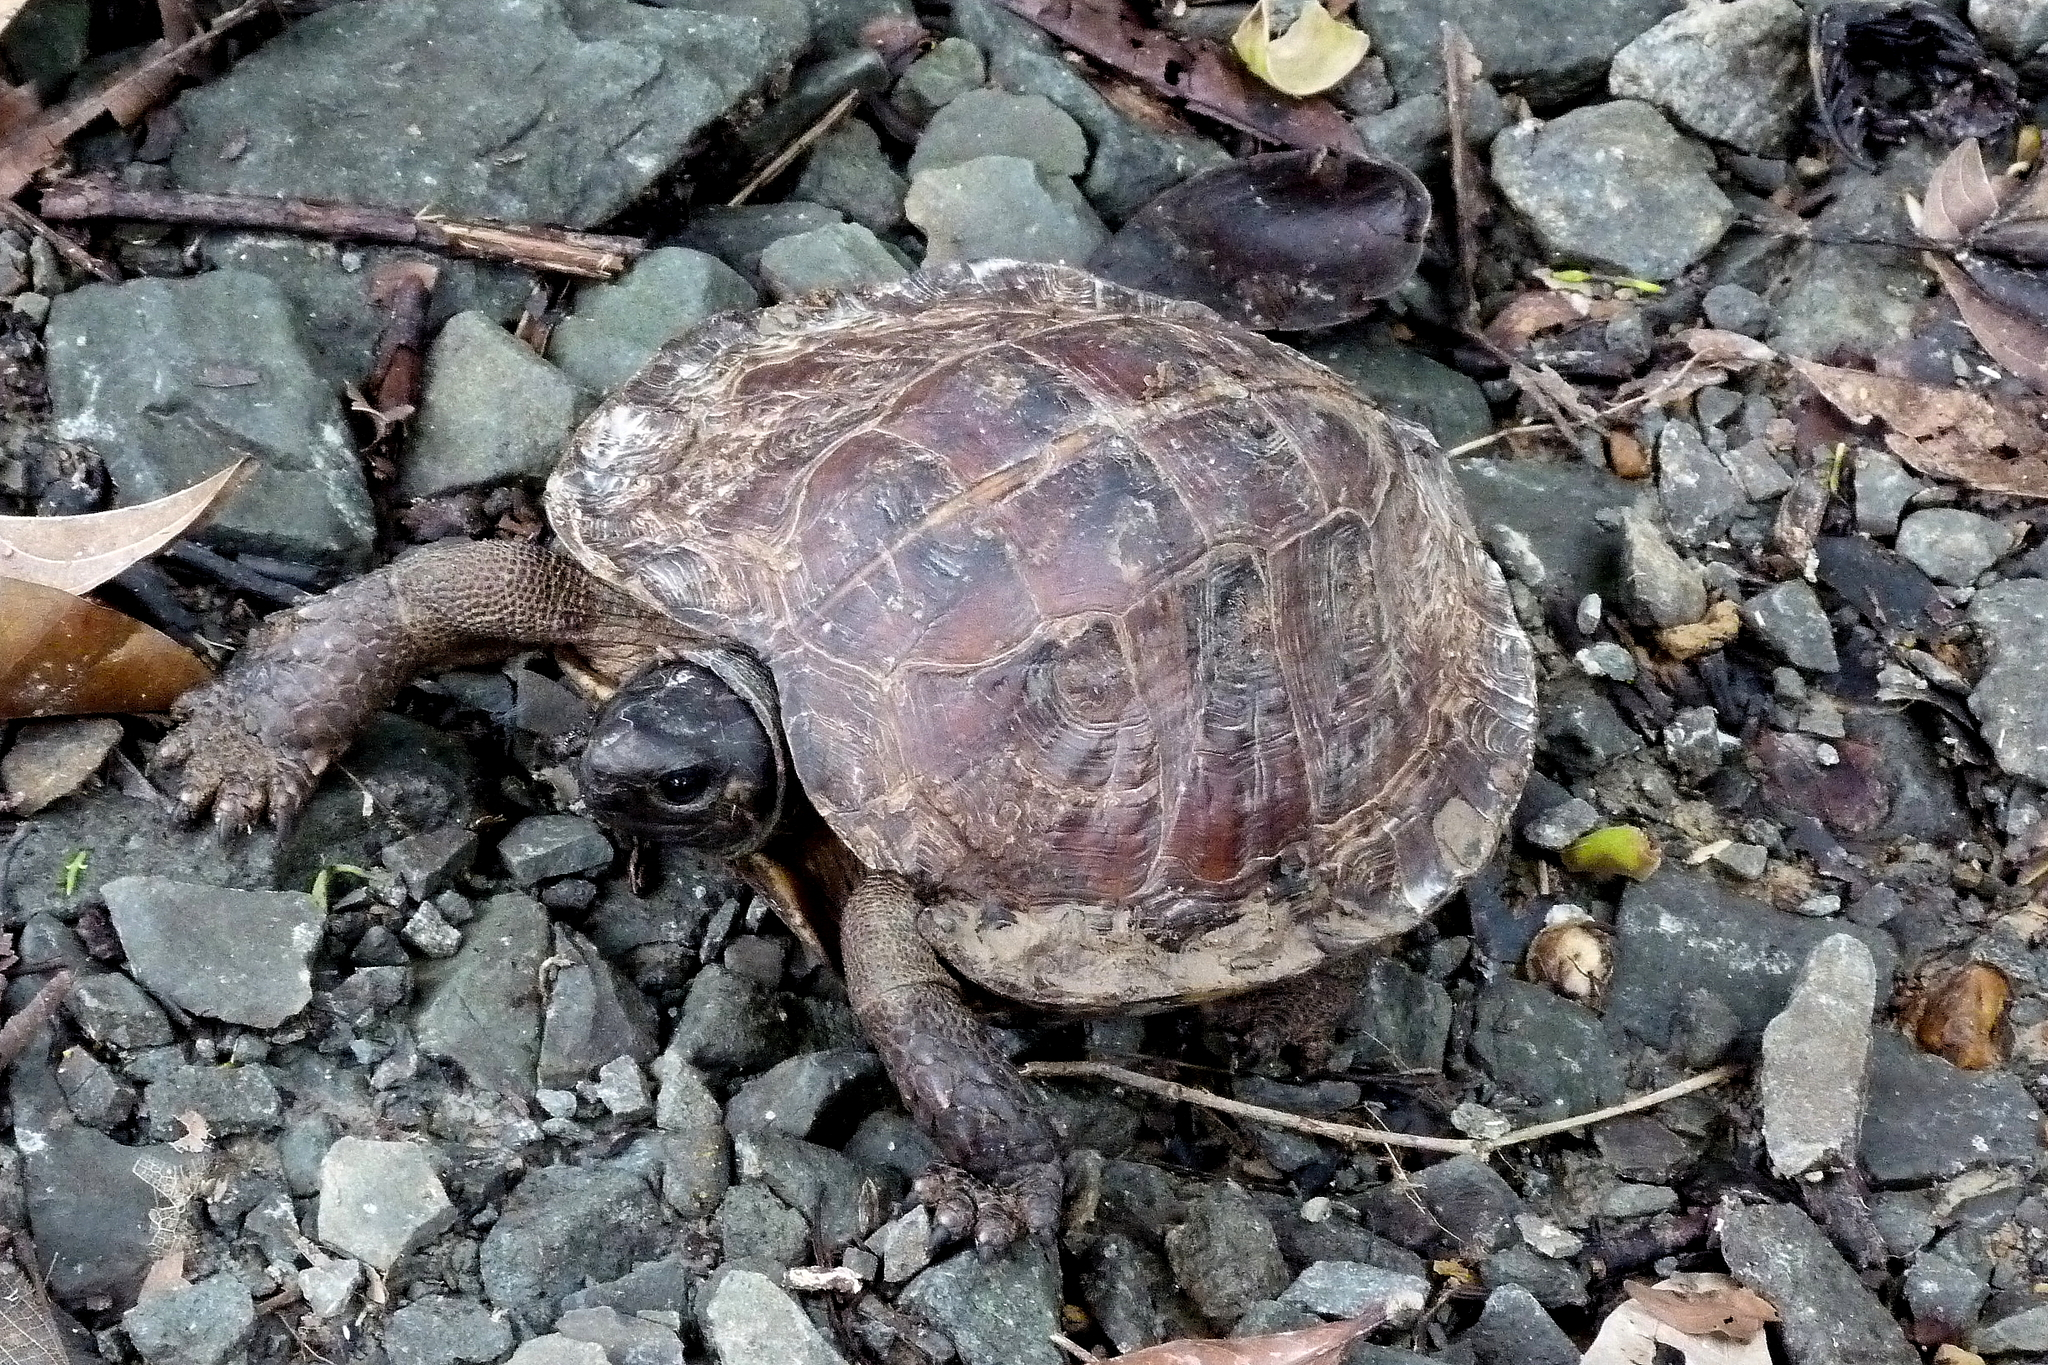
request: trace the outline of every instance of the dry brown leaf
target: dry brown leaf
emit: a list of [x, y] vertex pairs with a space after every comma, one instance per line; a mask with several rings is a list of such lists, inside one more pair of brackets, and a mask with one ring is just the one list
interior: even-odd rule
[[169, 1144], [176, 1150], [188, 1153], [199, 1153], [208, 1150], [211, 1142], [210, 1125], [202, 1114], [194, 1109], [176, 1114], [176, 1119], [185, 1129], [184, 1134]]
[[191, 487], [144, 504], [95, 513], [66, 516], [0, 517], [0, 577], [38, 583], [72, 593], [87, 593], [203, 521], [254, 472], [255, 465], [245, 458]]
[[1701, 622], [1662, 629], [1657, 634], [1659, 646], [1670, 657], [1683, 661], [1719, 650], [1735, 640], [1740, 632], [1740, 614], [1735, 605], [1726, 601], [1716, 601]]
[[1617, 476], [1628, 479], [1648, 478], [1653, 471], [1651, 460], [1641, 443], [1634, 435], [1615, 427], [1608, 432], [1607, 444], [1610, 467]]
[[70, 1365], [71, 1356], [39, 1279], [30, 1277], [16, 1255], [32, 1262], [34, 1258], [18, 1242], [0, 1252], [0, 1356], [14, 1365]]
[[1118, 1365], [1339, 1365], [1349, 1343], [1380, 1325], [1382, 1319], [1369, 1315], [1285, 1333], [1230, 1339], [1192, 1339], [1166, 1342], [1114, 1358]]
[[112, 609], [52, 587], [0, 577], [0, 720], [59, 715], [162, 711], [180, 694], [210, 676], [208, 666], [169, 637]]
[[1766, 1324], [1779, 1321], [1779, 1313], [1768, 1300], [1723, 1275], [1699, 1274], [1674, 1276], [1654, 1286], [1632, 1281], [1625, 1284], [1629, 1298], [1661, 1321], [1690, 1336], [1717, 1336], [1738, 1342], [1753, 1341]]
[[1977, 138], [1967, 138], [1953, 150], [1929, 179], [1923, 204], [1920, 231], [1928, 240], [1947, 246], [1960, 246], [1997, 211], [1999, 204], [1997, 189], [1986, 170]]
[[[1619, 1304], [1602, 1323], [1596, 1338], [1582, 1358], [1582, 1365], [1655, 1365], [1682, 1357], [1686, 1365], [1773, 1365], [1767, 1337], [1757, 1336], [1745, 1343], [1686, 1333], [1658, 1318], [1640, 1303], [1628, 1301]], [[1697, 1275], [1688, 1279], [1726, 1278]], [[1671, 1284], [1668, 1280], [1656, 1287], [1664, 1288]]]
[[1999, 1062], [1998, 1031], [2011, 991], [2005, 974], [1985, 963], [1972, 963], [1949, 975], [1914, 999], [1905, 1018], [1919, 1046], [1963, 1069], [1985, 1069]]
[[1959, 481], [1982, 491], [2048, 499], [2048, 402], [2032, 399], [1995, 399], [1983, 394], [1930, 386], [1855, 370], [1841, 369], [1794, 358], [1791, 365], [1851, 422], [1861, 426], [1880, 419], [1887, 425], [1886, 445], [1903, 461], [1927, 475]]
[[1504, 351], [1518, 351], [1540, 332], [1586, 320], [1592, 313], [1594, 301], [1584, 296], [1557, 290], [1542, 289], [1519, 293], [1497, 312], [1485, 329], [1486, 338]]
[[142, 1303], [185, 1286], [185, 1252], [181, 1249], [175, 1248], [162, 1255], [149, 1266], [137, 1292], [137, 1301]]
[[2002, 255], [2019, 263], [2037, 265], [2048, 264], [2048, 175], [2044, 173], [2039, 160], [2023, 186], [2006, 203], [1997, 215], [1977, 231], [1971, 243], [1976, 249]]
[[1738, 371], [1775, 360], [1776, 352], [1763, 342], [1731, 331], [1711, 328], [1690, 328], [1679, 335], [1699, 363], [1723, 370]]
[[2048, 394], [2048, 325], [1994, 300], [1955, 263], [1945, 258], [1929, 255], [1926, 262], [1937, 275], [1974, 337], [1991, 357], [2042, 394]]

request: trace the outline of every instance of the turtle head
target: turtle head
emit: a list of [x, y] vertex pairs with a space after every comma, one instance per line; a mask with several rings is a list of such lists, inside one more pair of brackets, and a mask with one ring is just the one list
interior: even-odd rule
[[584, 799], [595, 816], [616, 829], [726, 858], [754, 852], [773, 834], [781, 818], [789, 776], [772, 683], [765, 669], [745, 654], [709, 648], [652, 664], [625, 680], [598, 715], [580, 763], [579, 777]]

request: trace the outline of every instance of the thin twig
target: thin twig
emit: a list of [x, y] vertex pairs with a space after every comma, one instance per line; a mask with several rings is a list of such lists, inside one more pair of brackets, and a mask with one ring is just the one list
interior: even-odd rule
[[1470, 83], [1478, 78], [1478, 64], [1471, 45], [1462, 30], [1447, 20], [1440, 24], [1441, 52], [1446, 77], [1445, 92], [1455, 224], [1456, 259], [1460, 315], [1466, 326], [1476, 330], [1479, 310], [1476, 285], [1479, 221], [1485, 209], [1476, 162], [1468, 141]]
[[1024, 1074], [1040, 1077], [1082, 1077], [1106, 1080], [1177, 1102], [1185, 1102], [1250, 1120], [1265, 1126], [1326, 1138], [1349, 1146], [1381, 1145], [1458, 1154], [1488, 1155], [1497, 1150], [1634, 1113], [1722, 1083], [1741, 1073], [1741, 1066], [1726, 1065], [1659, 1090], [1589, 1113], [1517, 1129], [1493, 1140], [1440, 1138], [1369, 1128], [1302, 1116], [1227, 1098], [1170, 1081], [1101, 1062], [1034, 1062], [1024, 1065]]
[[[1595, 418], [1598, 423], [1622, 414], [1631, 408], [1652, 403], [1671, 391], [1693, 369], [1699, 358], [1695, 355], [1689, 357], [1661, 381], [1644, 392], [1615, 402], [1597, 411]], [[1535, 422], [1501, 429], [1486, 436], [1467, 441], [1444, 452], [1445, 458], [1454, 458], [1494, 444], [1513, 435], [1559, 430], [1553, 422]]]
[[1055, 1332], [1049, 1335], [1051, 1342], [1057, 1347], [1085, 1365], [1096, 1365], [1102, 1358], [1062, 1333]]
[[68, 968], [54, 975], [22, 1009], [12, 1016], [0, 1030], [0, 1071], [4, 1071], [21, 1053], [40, 1029], [47, 1024], [70, 991], [74, 981], [74, 974]]
[[122, 279], [117, 269], [88, 251], [67, 235], [59, 232], [36, 215], [7, 200], [0, 200], [0, 216], [25, 231], [44, 239], [66, 260], [74, 266], [106, 282], [117, 283]]
[[17, 848], [27, 837], [33, 827], [32, 821], [23, 820], [13, 830], [4, 848], [0, 850], [0, 917], [4, 917], [8, 910], [10, 890], [9, 885], [11, 867]]
[[780, 175], [796, 158], [835, 127], [862, 97], [863, 91], [853, 90], [843, 95], [809, 127], [773, 158], [728, 201], [728, 207], [740, 207], [757, 191]]

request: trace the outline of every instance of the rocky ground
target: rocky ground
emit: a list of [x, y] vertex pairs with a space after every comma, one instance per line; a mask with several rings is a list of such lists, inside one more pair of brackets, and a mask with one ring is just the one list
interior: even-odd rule
[[[225, 844], [171, 822], [140, 770], [162, 726], [150, 717], [17, 723], [5, 735], [0, 914], [17, 938], [11, 1009], [62, 966], [79, 977], [58, 1021], [11, 1072], [0, 1225], [29, 1229], [79, 1354], [160, 1365], [321, 1360], [407, 1365], [916, 1362], [1055, 1365], [1054, 1334], [1104, 1354], [1180, 1337], [1256, 1334], [1407, 1304], [1349, 1365], [1573, 1362], [1635, 1278], [1727, 1270], [1777, 1307], [1769, 1350], [1792, 1365], [2047, 1358], [2048, 916], [2034, 899], [2048, 856], [2048, 515], [2039, 503], [1918, 476], [1771, 359], [1579, 433], [1493, 433], [1544, 416], [1493, 355], [1460, 341], [1442, 250], [1378, 319], [1292, 340], [1446, 444], [1542, 658], [1542, 751], [1510, 845], [1436, 921], [1373, 963], [1320, 1067], [1248, 1066], [1225, 1022], [1191, 1012], [1087, 1023], [1011, 1020], [1020, 1058], [1118, 1060], [1271, 1109], [1452, 1136], [1585, 1112], [1730, 1060], [1750, 1064], [1737, 1082], [1484, 1159], [1346, 1146], [1088, 1081], [1050, 1086], [1080, 1149], [1083, 1193], [1057, 1252], [936, 1253], [906, 1187], [934, 1158], [895, 1102], [829, 968], [814, 967], [742, 886], [683, 855], [623, 848], [577, 811], [571, 766], [588, 713], [545, 656], [426, 678], [376, 723], [291, 831]], [[0, 231], [0, 512], [71, 512], [162, 495], [250, 452], [265, 471], [202, 541], [122, 577], [105, 598], [219, 656], [262, 614], [417, 539], [540, 532], [532, 490], [570, 426], [666, 336], [716, 311], [979, 256], [1080, 260], [1156, 192], [1248, 148], [1220, 126], [1159, 121], [992, 0], [727, 0], [682, 10], [596, 0], [347, 0], [260, 30], [145, 126], [78, 138], [74, 160], [136, 187], [300, 195], [651, 234], [660, 246], [617, 282], [575, 287], [510, 266], [441, 260], [424, 394], [401, 444], [368, 463], [347, 407], [381, 327], [369, 282], [408, 251], [255, 233], [114, 225], [91, 239], [130, 279], [86, 284], [40, 240]], [[1447, 190], [1438, 17], [1455, 14], [1486, 66], [1469, 127], [1497, 203], [1478, 283], [1490, 319], [1545, 265], [1593, 268], [1565, 319], [1513, 334], [1508, 351], [1570, 379], [1594, 407], [1673, 357], [1677, 332], [1708, 325], [1795, 355], [1995, 393], [2024, 391], [1977, 349], [1913, 251], [1903, 206], [1948, 147], [1913, 138], [1860, 171], [1814, 133], [1798, 3], [1357, 0], [1375, 54], [1336, 94], [1367, 142]], [[52, 96], [154, 33], [132, 5], [36, 0], [4, 44], [13, 73]], [[2048, 4], [1973, 0], [1966, 16], [2039, 99]], [[873, 97], [745, 208], [714, 205], [847, 91]], [[1588, 870], [1580, 837], [1616, 825], [1648, 834], [1662, 869]], [[859, 34], [888, 14], [930, 29], [922, 54], [893, 68]], [[1754, 228], [1770, 206], [1804, 215], [1807, 237]], [[1168, 21], [1207, 33], [1237, 21], [1198, 7]]]

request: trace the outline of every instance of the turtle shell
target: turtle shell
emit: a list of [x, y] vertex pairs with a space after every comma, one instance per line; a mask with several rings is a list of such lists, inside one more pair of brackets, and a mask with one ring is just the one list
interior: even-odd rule
[[1279, 981], [1412, 927], [1487, 860], [1524, 784], [1535, 730], [1532, 660], [1497, 569], [1480, 549], [1445, 461], [1426, 432], [1381, 413], [1330, 370], [1198, 307], [1135, 292], [1060, 266], [984, 263], [933, 270], [881, 289], [719, 317], [669, 343], [580, 428], [548, 487], [548, 511], [568, 550], [584, 565], [696, 630], [752, 648], [774, 674], [791, 758], [811, 802], [866, 865], [906, 873], [930, 893], [923, 928], [952, 967], [1002, 996], [1069, 1010], [1159, 1007]]

